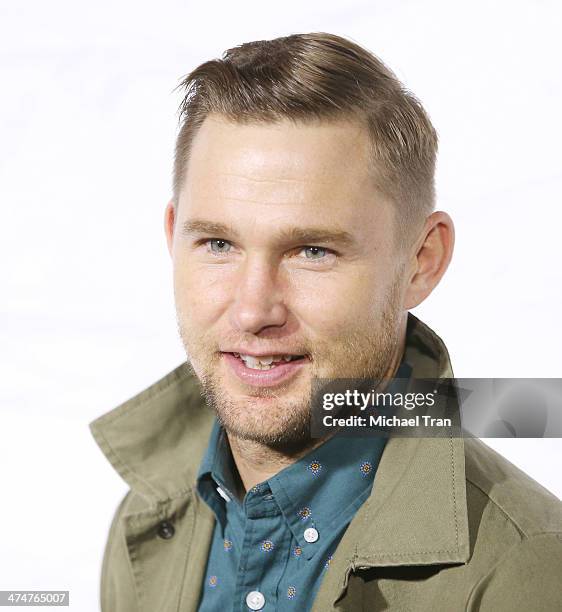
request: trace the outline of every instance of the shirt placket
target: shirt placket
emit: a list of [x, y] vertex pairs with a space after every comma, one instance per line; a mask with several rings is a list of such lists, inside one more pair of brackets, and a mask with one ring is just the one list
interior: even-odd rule
[[283, 609], [278, 606], [278, 596], [279, 584], [284, 573], [292, 540], [291, 534], [284, 524], [284, 518], [269, 488], [262, 485], [261, 490], [249, 493], [244, 503], [245, 523], [235, 591], [235, 611], [261, 610], [268, 612]]

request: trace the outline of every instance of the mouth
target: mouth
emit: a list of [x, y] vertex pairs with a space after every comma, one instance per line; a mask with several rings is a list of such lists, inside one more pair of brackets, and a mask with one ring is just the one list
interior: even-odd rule
[[302, 368], [311, 361], [309, 355], [287, 354], [252, 355], [236, 352], [222, 352], [222, 356], [229, 367], [232, 374], [240, 381], [253, 386], [274, 386], [287, 382], [297, 375]]

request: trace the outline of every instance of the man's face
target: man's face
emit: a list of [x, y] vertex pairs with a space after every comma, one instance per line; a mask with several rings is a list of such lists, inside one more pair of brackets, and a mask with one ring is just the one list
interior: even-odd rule
[[364, 127], [351, 121], [307, 123], [235, 124], [213, 115], [207, 118], [195, 137], [175, 217], [174, 230], [167, 233], [174, 266], [174, 287], [179, 330], [189, 359], [218, 418], [231, 434], [277, 447], [308, 444], [311, 382], [313, 377], [383, 377], [387, 372], [399, 341], [403, 290], [402, 260], [394, 245], [395, 220], [394, 207], [375, 190], [369, 172], [368, 135]]

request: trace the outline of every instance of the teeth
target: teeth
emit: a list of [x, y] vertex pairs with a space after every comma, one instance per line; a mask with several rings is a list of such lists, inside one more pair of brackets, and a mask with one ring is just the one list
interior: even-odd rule
[[234, 353], [235, 355], [240, 357], [244, 362], [246, 366], [252, 369], [257, 369], [266, 370], [271, 369], [276, 366], [273, 365], [282, 361], [288, 362], [292, 360], [292, 355], [276, 356], [264, 356], [259, 358], [249, 355], [240, 354]]

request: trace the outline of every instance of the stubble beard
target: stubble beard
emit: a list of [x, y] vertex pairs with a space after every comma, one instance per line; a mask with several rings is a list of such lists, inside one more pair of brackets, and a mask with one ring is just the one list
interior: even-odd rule
[[[248, 387], [243, 398], [237, 399], [230, 395], [221, 381], [220, 368], [220, 354], [216, 353], [209, 357], [211, 343], [203, 337], [194, 342], [194, 337], [182, 324], [178, 313], [178, 328], [190, 365], [199, 380], [205, 402], [214, 412], [218, 421], [230, 435], [241, 440], [251, 441], [287, 455], [295, 455], [319, 442], [311, 437], [311, 383], [313, 378], [353, 378], [380, 379], [386, 376], [399, 342], [398, 329], [400, 298], [400, 278], [397, 278], [387, 294], [382, 311], [365, 329], [349, 331], [343, 336], [321, 343], [315, 342], [313, 348], [303, 348], [303, 353], [308, 353], [312, 361], [304, 366], [311, 373], [304, 382], [304, 376], [298, 375], [299, 380], [271, 389], [264, 387]], [[301, 390], [296, 398], [294, 388], [297, 384]]]

